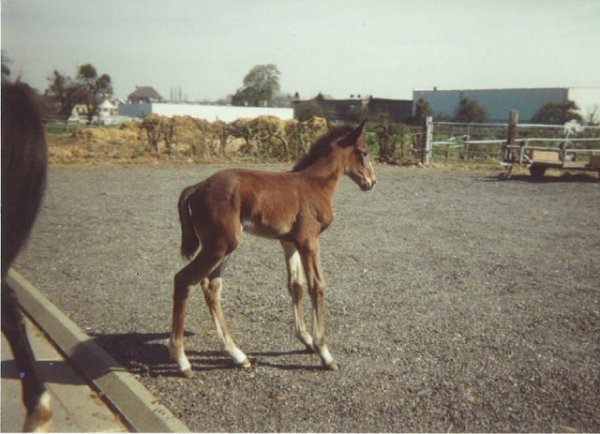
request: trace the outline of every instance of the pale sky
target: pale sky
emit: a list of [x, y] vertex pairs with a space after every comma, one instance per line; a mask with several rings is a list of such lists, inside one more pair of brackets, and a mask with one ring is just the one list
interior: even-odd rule
[[342, 99], [357, 94], [388, 98], [411, 99], [413, 89], [459, 89], [545, 87], [600, 87], [600, 0], [314, 0], [2, 0], [2, 51], [9, 60], [13, 78], [18, 75], [36, 89], [44, 92], [53, 69], [70, 76], [76, 76], [77, 66], [89, 63], [112, 78], [115, 95], [124, 99], [138, 84], [151, 86], [168, 99], [172, 87], [178, 87], [191, 100], [213, 100], [232, 94], [242, 86], [243, 77], [254, 65], [271, 63], [279, 67], [281, 91], [310, 99], [320, 91]]

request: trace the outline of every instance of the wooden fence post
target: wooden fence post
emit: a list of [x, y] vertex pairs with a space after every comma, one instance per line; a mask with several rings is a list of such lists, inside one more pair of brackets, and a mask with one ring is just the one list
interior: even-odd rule
[[519, 114], [518, 110], [514, 109], [509, 112], [509, 123], [507, 131], [506, 147], [503, 158], [504, 162], [514, 162], [514, 155], [511, 147], [515, 145], [516, 141], [517, 133], [517, 127], [519, 118]]
[[466, 140], [464, 146], [464, 153], [463, 157], [464, 161], [468, 161], [469, 159], [469, 142], [471, 134], [471, 124], [467, 125], [466, 134]]
[[426, 165], [430, 163], [432, 148], [433, 122], [433, 119], [430, 115], [424, 119], [423, 129], [422, 133], [423, 137], [422, 151], [421, 162]]
[[514, 109], [509, 112], [509, 122], [507, 130], [507, 135], [505, 143], [503, 146], [502, 159], [503, 164], [507, 171], [500, 175], [505, 179], [511, 179], [513, 167], [515, 162], [515, 158], [513, 148], [516, 142], [519, 114], [518, 110]]

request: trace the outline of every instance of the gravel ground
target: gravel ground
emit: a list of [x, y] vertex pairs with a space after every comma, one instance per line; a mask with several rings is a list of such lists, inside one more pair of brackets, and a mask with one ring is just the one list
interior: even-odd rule
[[[255, 361], [252, 370], [237, 369], [222, 353], [200, 292], [192, 294], [188, 311], [186, 349], [196, 375], [191, 381], [180, 377], [164, 346], [169, 333], [173, 274], [185, 263], [178, 256], [179, 229], [175, 203], [182, 188], [200, 180], [224, 166], [52, 168], [45, 205], [27, 249], [16, 267], [104, 348], [134, 374], [194, 431], [600, 431], [600, 183], [575, 179], [532, 182], [526, 177], [503, 182], [496, 179], [497, 172], [451, 172], [418, 168], [376, 167], [379, 183], [372, 192], [362, 193], [348, 178], [343, 181], [335, 199], [337, 219], [321, 239], [323, 265], [327, 280], [326, 314], [329, 346], [342, 368], [337, 372], [322, 371], [318, 357], [301, 352], [303, 346], [293, 337], [291, 301], [287, 295], [283, 257], [279, 243], [248, 236], [229, 262], [222, 302], [236, 342]], [[265, 170], [285, 170], [288, 166], [268, 166]]]

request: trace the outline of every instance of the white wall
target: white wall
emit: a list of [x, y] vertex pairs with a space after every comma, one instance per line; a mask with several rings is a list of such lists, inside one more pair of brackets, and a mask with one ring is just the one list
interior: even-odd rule
[[205, 119], [211, 122], [218, 120], [229, 123], [234, 121], [239, 118], [254, 118], [263, 115], [275, 116], [283, 120], [288, 120], [293, 119], [293, 108], [256, 107], [236, 106], [226, 106], [191, 104], [171, 103], [143, 103], [141, 104], [122, 104], [119, 108], [119, 114], [134, 117], [143, 117], [151, 113], [166, 116], [183, 116], [188, 115], [197, 118]]

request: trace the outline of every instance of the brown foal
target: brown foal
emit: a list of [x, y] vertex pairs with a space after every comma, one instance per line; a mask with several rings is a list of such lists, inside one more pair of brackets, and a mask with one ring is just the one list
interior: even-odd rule
[[[239, 366], [250, 367], [250, 360], [235, 344], [229, 332], [221, 306], [222, 274], [225, 261], [241, 242], [243, 231], [263, 237], [280, 240], [284, 251], [288, 274], [288, 288], [293, 301], [296, 336], [306, 347], [319, 355], [325, 367], [335, 371], [338, 367], [325, 342], [325, 325], [323, 307], [325, 285], [319, 257], [319, 236], [334, 220], [332, 200], [342, 175], [346, 174], [366, 192], [376, 184], [376, 178], [367, 153], [367, 146], [361, 138], [365, 129], [364, 120], [357, 128], [328, 126], [329, 131], [314, 144], [305, 157], [296, 164], [291, 172], [279, 173], [239, 169], [223, 170], [195, 185], [185, 188], [181, 194], [178, 205], [182, 231], [181, 253], [185, 258], [191, 259], [201, 245], [201, 250], [190, 263], [177, 273], [174, 280], [174, 303], [169, 351], [184, 376], [192, 377], [191, 366], [185, 354], [183, 346], [185, 306], [192, 286], [200, 283], [218, 336], [225, 350]], [[306, 330], [302, 300], [305, 285], [308, 289], [313, 306], [313, 322], [312, 337]]]
[[1, 294], [1, 327], [10, 345], [21, 381], [22, 400], [27, 412], [22, 431], [47, 431], [51, 429], [52, 413], [49, 394], [37, 370], [34, 355], [27, 337], [24, 319], [16, 293], [8, 284], [6, 279], [10, 268], [28, 238], [43, 200], [46, 182], [47, 164], [47, 146], [43, 127], [33, 99], [33, 94], [28, 86], [22, 83], [13, 84], [6, 82], [2, 77], [1, 118], [1, 221], [2, 225], [1, 248], [2, 289]]

